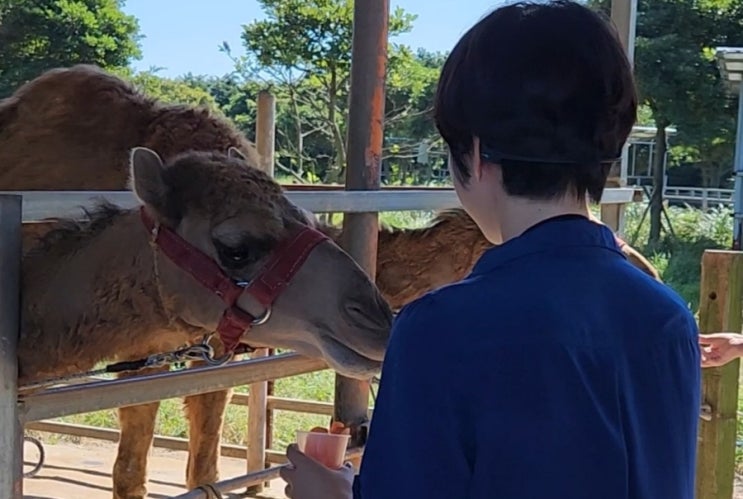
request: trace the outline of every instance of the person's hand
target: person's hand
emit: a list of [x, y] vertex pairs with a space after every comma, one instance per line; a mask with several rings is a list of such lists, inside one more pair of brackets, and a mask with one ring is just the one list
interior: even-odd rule
[[702, 359], [702, 367], [716, 367], [721, 366], [743, 355], [743, 335], [734, 333], [713, 333], [715, 334], [699, 335], [699, 343], [701, 347]]
[[297, 444], [291, 444], [287, 449], [286, 454], [291, 466], [280, 468], [280, 475], [287, 483], [284, 494], [291, 499], [353, 499], [353, 484], [355, 472], [351, 464], [347, 463], [339, 470], [330, 469], [299, 451]]

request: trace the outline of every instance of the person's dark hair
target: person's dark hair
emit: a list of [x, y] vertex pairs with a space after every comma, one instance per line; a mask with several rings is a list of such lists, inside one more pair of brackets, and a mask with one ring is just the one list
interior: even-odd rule
[[471, 155], [474, 137], [479, 137], [482, 160], [502, 166], [504, 189], [508, 194], [536, 199], [547, 199], [565, 195], [573, 190], [580, 199], [587, 193], [594, 202], [600, 200], [611, 166], [617, 159], [636, 119], [637, 96], [631, 67], [615, 29], [601, 14], [572, 1], [556, 1], [548, 3], [523, 2], [498, 8], [482, 19], [461, 38], [443, 65], [435, 99], [435, 121], [439, 132], [447, 144], [454, 164], [454, 174], [465, 185], [470, 177], [467, 158]]

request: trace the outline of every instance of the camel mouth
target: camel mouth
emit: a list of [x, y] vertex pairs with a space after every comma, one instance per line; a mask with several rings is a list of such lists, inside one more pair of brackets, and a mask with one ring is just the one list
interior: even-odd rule
[[347, 346], [325, 332], [317, 330], [313, 337], [278, 342], [274, 341], [255, 341], [255, 337], [251, 339], [245, 338], [241, 343], [247, 342], [253, 348], [278, 348], [287, 349], [308, 357], [322, 359], [328, 364], [329, 368], [346, 377], [366, 381], [380, 374], [383, 361], [368, 357]]
[[333, 337], [324, 334], [319, 337], [318, 347], [321, 351], [323, 357], [332, 369], [336, 371], [340, 374], [347, 377], [362, 380], [368, 380], [381, 373], [382, 361], [370, 358], [360, 353], [348, 346], [342, 343]]

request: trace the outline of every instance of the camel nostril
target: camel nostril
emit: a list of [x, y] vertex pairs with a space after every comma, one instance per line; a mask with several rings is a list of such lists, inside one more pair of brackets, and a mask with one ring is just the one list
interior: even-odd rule
[[390, 309], [385, 302], [381, 301], [371, 304], [367, 301], [362, 301], [353, 300], [346, 303], [344, 309], [351, 322], [360, 326], [366, 329], [388, 330], [391, 326], [392, 320], [392, 314]]

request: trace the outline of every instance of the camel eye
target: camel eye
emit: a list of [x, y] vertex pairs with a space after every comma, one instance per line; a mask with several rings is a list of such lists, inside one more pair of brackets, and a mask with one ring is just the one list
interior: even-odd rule
[[242, 268], [255, 261], [254, 253], [249, 246], [244, 244], [234, 247], [226, 245], [215, 239], [213, 242], [217, 251], [218, 257], [223, 267], [230, 269], [237, 269]]

